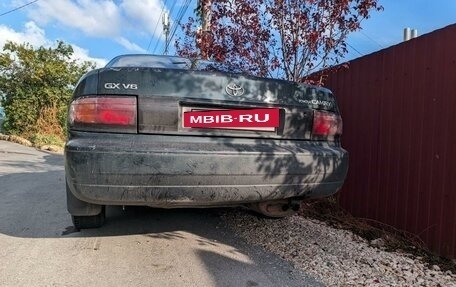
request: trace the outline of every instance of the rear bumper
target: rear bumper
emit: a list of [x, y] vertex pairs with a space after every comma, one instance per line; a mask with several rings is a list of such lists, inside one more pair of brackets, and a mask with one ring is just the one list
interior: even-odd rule
[[314, 143], [303, 141], [289, 141], [265, 139], [243, 139], [177, 136], [141, 135], [122, 135], [78, 132], [72, 134], [65, 148], [65, 170], [69, 190], [80, 200], [96, 204], [117, 205], [145, 205], [157, 207], [193, 207], [218, 206], [296, 197], [323, 197], [337, 192], [343, 184], [348, 168], [348, 154], [344, 149], [324, 143]]

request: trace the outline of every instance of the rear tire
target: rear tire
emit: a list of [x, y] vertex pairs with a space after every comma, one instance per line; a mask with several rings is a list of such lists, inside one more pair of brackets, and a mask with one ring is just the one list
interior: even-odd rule
[[76, 229], [83, 229], [98, 228], [102, 226], [104, 224], [105, 220], [105, 207], [103, 206], [101, 213], [91, 216], [76, 216], [72, 215], [72, 222]]

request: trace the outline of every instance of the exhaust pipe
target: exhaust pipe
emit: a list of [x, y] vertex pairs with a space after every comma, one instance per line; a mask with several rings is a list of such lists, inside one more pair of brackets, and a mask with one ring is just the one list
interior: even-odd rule
[[298, 211], [300, 208], [301, 201], [296, 199], [290, 199], [288, 204], [293, 211]]

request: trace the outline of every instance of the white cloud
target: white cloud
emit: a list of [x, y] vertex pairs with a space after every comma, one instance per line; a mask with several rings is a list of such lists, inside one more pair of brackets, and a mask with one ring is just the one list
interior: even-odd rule
[[72, 45], [74, 51], [73, 58], [77, 60], [95, 62], [97, 68], [99, 68], [103, 67], [107, 64], [107, 60], [102, 58], [98, 58], [90, 57], [88, 52], [89, 51], [85, 49], [75, 45]]
[[155, 32], [155, 37], [160, 37], [162, 28], [162, 19], [159, 17], [163, 15], [161, 13], [168, 10], [162, 10], [164, 6], [163, 1], [159, 0], [123, 0], [120, 7], [124, 12], [128, 19], [133, 20], [134, 18], [136, 25], [135, 29], [140, 29], [144, 32], [148, 32], [149, 35]]
[[110, 37], [117, 36], [120, 32], [120, 28], [122, 24], [120, 9], [115, 3], [109, 0], [99, 0], [95, 1], [89, 0], [79, 0], [75, 1], [67, 0], [48, 0], [35, 2], [37, 7], [30, 12], [30, 17], [36, 22], [44, 25], [54, 20], [58, 23], [71, 28], [75, 28], [90, 36], [105, 37]]
[[10, 41], [18, 43], [28, 43], [34, 46], [48, 46], [52, 44], [45, 36], [45, 31], [39, 27], [33, 22], [27, 22], [24, 26], [24, 30], [20, 32], [15, 31], [9, 27], [0, 24], [0, 47], [3, 47], [6, 42]]
[[117, 39], [116, 37], [116, 42], [117, 42], [128, 50], [134, 52], [142, 53], [146, 53], [147, 51], [136, 44], [131, 42], [127, 39], [123, 37], [118, 37]]
[[[55, 24], [81, 31], [85, 36], [112, 39], [128, 50], [134, 52], [145, 52], [145, 50], [129, 40], [126, 35], [150, 35], [155, 32], [154, 38], [161, 38], [162, 22], [161, 17], [163, 10], [164, 4], [163, 0], [121, 0], [117, 1], [109, 0], [47, 0], [35, 2], [33, 9], [30, 9], [29, 16], [32, 20], [42, 26], [50, 24]], [[22, 3], [26, 0], [17, 0]]]
[[[51, 47], [55, 45], [56, 41], [47, 38], [45, 32], [42, 28], [38, 27], [36, 23], [31, 21], [26, 23], [24, 27], [23, 31], [16, 31], [4, 25], [0, 25], [0, 47], [2, 48], [7, 41], [9, 41], [21, 44], [24, 43], [28, 43], [35, 47], [43, 46], [46, 47]], [[90, 57], [87, 50], [80, 47], [72, 44], [74, 52], [73, 58], [78, 59], [84, 61], [92, 61], [96, 63], [97, 67], [101, 67], [105, 65], [107, 61], [105, 59]]]

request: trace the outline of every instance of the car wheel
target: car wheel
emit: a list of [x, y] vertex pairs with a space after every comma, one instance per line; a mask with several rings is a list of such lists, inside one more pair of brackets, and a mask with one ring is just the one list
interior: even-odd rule
[[72, 221], [76, 229], [84, 229], [97, 228], [101, 227], [104, 223], [105, 219], [105, 207], [103, 207], [101, 212], [99, 214], [91, 216], [78, 216], [72, 215]]
[[290, 216], [296, 213], [299, 209], [299, 205], [292, 203], [288, 200], [275, 200], [273, 201], [267, 201], [249, 204], [248, 207], [256, 212], [261, 214], [267, 217], [276, 218], [281, 218]]

